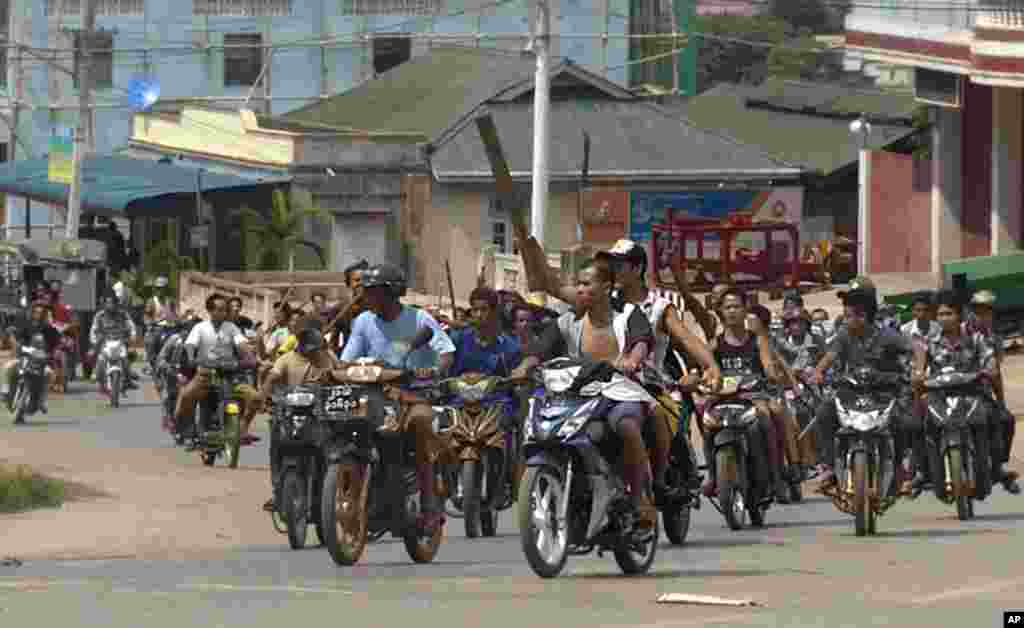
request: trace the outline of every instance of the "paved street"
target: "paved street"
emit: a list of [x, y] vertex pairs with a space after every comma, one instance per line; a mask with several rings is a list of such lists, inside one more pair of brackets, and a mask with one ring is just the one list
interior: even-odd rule
[[[75, 442], [93, 458], [91, 467], [83, 457], [83, 478], [101, 461], [122, 477], [169, 467], [147, 492], [167, 490], [169, 500], [176, 484], [200, 478], [188, 491], [214, 490], [218, 483], [238, 481], [242, 507], [231, 515], [239, 534], [224, 533], [224, 547], [161, 557], [67, 559], [31, 558], [31, 547], [13, 551], [11, 534], [30, 542], [26, 530], [44, 531], [98, 525], [99, 518], [78, 520], [77, 506], [5, 521], [4, 555], [24, 556], [21, 566], [0, 566], [0, 622], [4, 625], [134, 626], [299, 625], [315, 621], [366, 625], [485, 626], [492, 628], [519, 626], [997, 626], [1003, 610], [1024, 605], [1024, 578], [1017, 562], [1024, 519], [1020, 500], [1000, 492], [979, 507], [977, 521], [958, 523], [953, 510], [924, 495], [915, 502], [902, 502], [879, 521], [880, 537], [860, 540], [853, 535], [852, 520], [817, 495], [799, 506], [778, 506], [769, 511], [766, 529], [730, 532], [708, 502], [696, 514], [686, 547], [662, 546], [650, 576], [624, 579], [610, 556], [572, 558], [562, 578], [543, 582], [527, 568], [509, 512], [501, 521], [499, 538], [469, 541], [461, 536], [461, 521], [451, 521], [436, 563], [414, 567], [398, 540], [385, 539], [367, 548], [362, 565], [338, 569], [323, 549], [289, 550], [285, 537], [268, 533], [270, 521], [258, 508], [266, 496], [266, 447], [244, 449], [243, 471], [203, 470], [195, 457], [173, 449], [158, 428], [157, 408], [136, 392], [118, 412], [107, 409], [81, 383], [72, 395], [53, 403], [50, 417], [33, 417], [34, 425], [15, 433], [5, 417], [0, 428], [8, 447], [0, 457], [25, 462], [37, 457], [49, 460], [45, 451], [18, 450], [9, 443]], [[671, 592], [754, 599], [761, 607], [741, 608], [656, 605], [657, 595]], [[161, 533], [221, 525], [216, 504], [204, 498], [204, 509], [178, 508]], [[141, 516], [126, 503], [125, 518]]]

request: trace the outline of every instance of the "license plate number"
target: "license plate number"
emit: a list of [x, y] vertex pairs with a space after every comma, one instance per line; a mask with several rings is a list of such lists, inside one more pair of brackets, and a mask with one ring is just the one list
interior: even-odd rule
[[327, 392], [324, 410], [328, 413], [349, 413], [354, 411], [358, 406], [359, 400], [355, 393], [351, 388], [345, 387], [332, 387]]

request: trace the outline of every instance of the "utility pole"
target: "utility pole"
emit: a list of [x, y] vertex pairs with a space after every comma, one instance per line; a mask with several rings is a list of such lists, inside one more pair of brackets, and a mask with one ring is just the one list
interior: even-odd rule
[[95, 28], [96, 8], [97, 0], [82, 0], [82, 24], [79, 34], [78, 41], [81, 58], [78, 71], [79, 109], [79, 122], [74, 132], [72, 168], [73, 172], [69, 195], [66, 228], [66, 238], [71, 239], [78, 239], [78, 227], [81, 211], [82, 165], [93, 146], [92, 101], [92, 88], [91, 59], [89, 47]]
[[550, 140], [549, 133], [550, 91], [550, 9], [547, 0], [537, 0], [537, 20], [533, 38], [533, 47], [536, 54], [536, 68], [534, 98], [534, 124], [531, 220], [532, 234], [543, 248], [547, 211], [549, 184], [548, 157]]

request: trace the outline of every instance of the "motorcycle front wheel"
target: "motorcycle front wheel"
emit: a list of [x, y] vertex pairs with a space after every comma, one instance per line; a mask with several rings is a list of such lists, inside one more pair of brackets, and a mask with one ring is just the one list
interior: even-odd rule
[[462, 491], [462, 511], [464, 516], [465, 530], [466, 537], [472, 539], [480, 536], [481, 520], [481, 504], [482, 500], [481, 491], [481, 483], [483, 471], [483, 466], [479, 460], [466, 460], [461, 463], [460, 474], [460, 480]]
[[27, 390], [24, 383], [19, 383], [15, 398], [14, 409], [14, 423], [18, 424], [24, 422], [24, 420], [28, 403], [28, 397]]
[[120, 371], [116, 371], [109, 375], [109, 389], [111, 408], [119, 408], [122, 379], [121, 378], [122, 374]]
[[873, 475], [869, 466], [867, 452], [859, 451], [853, 454], [851, 465], [851, 471], [853, 476], [855, 532], [858, 537], [870, 534], [876, 527], [874, 520], [875, 514], [870, 502], [869, 489], [869, 482]]
[[958, 519], [965, 522], [971, 518], [971, 496], [961, 494], [965, 492], [964, 487], [965, 482], [963, 481], [964, 469], [962, 455], [963, 452], [959, 449], [949, 449], [947, 452], [950, 475], [949, 480], [953, 488], [954, 494], [958, 494], [956, 501]]
[[299, 472], [293, 469], [286, 472], [282, 482], [281, 495], [282, 507], [286, 525], [290, 547], [296, 551], [304, 548], [307, 540], [309, 507], [306, 497], [306, 483]]
[[660, 539], [660, 527], [656, 517], [652, 538], [639, 546], [628, 547], [614, 550], [614, 557], [622, 572], [627, 575], [640, 575], [648, 572], [655, 559], [658, 543]]
[[335, 563], [342, 566], [351, 566], [359, 561], [367, 545], [368, 513], [367, 507], [370, 478], [370, 466], [363, 463], [348, 462], [339, 464], [330, 464], [325, 471], [323, 483], [320, 518], [324, 544]]
[[723, 515], [728, 526], [731, 530], [741, 530], [746, 522], [747, 509], [742, 488], [739, 484], [739, 473], [736, 449], [727, 446], [717, 451], [715, 455], [716, 475], [719, 504]]
[[233, 469], [237, 469], [239, 462], [241, 445], [240, 440], [241, 436], [240, 431], [240, 415], [236, 414], [229, 414], [224, 412], [224, 436], [225, 440], [224, 447], [226, 462], [229, 468]]
[[554, 467], [528, 467], [521, 483], [518, 504], [518, 520], [523, 550], [530, 568], [541, 578], [554, 578], [564, 569], [568, 555], [568, 522], [561, 526], [557, 520], [558, 505], [568, 487], [564, 485], [561, 474]]
[[663, 525], [665, 533], [671, 544], [679, 546], [683, 545], [686, 540], [690, 526], [691, 518], [691, 508], [689, 504], [673, 504], [665, 508], [662, 512]]

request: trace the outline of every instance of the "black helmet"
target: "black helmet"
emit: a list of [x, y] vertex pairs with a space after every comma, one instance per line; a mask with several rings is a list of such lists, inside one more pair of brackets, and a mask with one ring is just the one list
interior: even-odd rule
[[406, 288], [406, 279], [404, 273], [398, 268], [389, 264], [381, 264], [372, 266], [361, 273], [362, 283], [363, 289], [368, 289], [376, 287], [388, 287], [393, 289], [397, 296], [402, 296]]
[[305, 354], [314, 352], [320, 350], [323, 346], [323, 338], [319, 330], [311, 328], [301, 329], [297, 337], [297, 341], [296, 352]]

